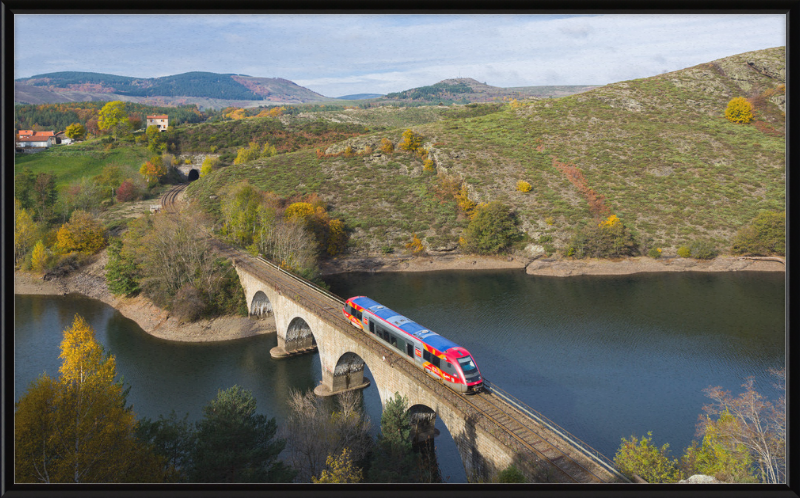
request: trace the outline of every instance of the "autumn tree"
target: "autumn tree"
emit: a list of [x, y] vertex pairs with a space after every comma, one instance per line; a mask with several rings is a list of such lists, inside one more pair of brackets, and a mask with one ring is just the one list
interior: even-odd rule
[[217, 168], [219, 163], [219, 159], [217, 157], [209, 156], [203, 160], [200, 171], [200, 177], [204, 177]]
[[738, 423], [730, 413], [725, 411], [715, 420], [708, 417], [699, 424], [698, 434], [703, 436], [701, 445], [696, 441], [688, 448], [681, 460], [681, 466], [685, 475], [692, 475], [699, 474], [712, 476], [721, 482], [740, 483], [757, 482], [758, 480], [753, 474], [753, 461], [747, 448], [741, 443], [734, 440], [727, 436], [731, 431], [736, 431]]
[[776, 403], [765, 401], [762, 395], [754, 389], [754, 378], [749, 378], [742, 386], [746, 390], [737, 397], [732, 397], [730, 392], [718, 387], [711, 387], [705, 390], [706, 396], [713, 401], [702, 408], [708, 416], [700, 422], [707, 434], [710, 428], [718, 438], [734, 449], [742, 448], [749, 452], [757, 468], [760, 481], [766, 483], [784, 483], [786, 478], [785, 474], [786, 458], [785, 385], [785, 370], [771, 371], [778, 379], [778, 386], [782, 393]]
[[399, 142], [398, 147], [403, 150], [413, 152], [418, 150], [421, 145], [422, 141], [422, 136], [413, 132], [411, 129], [406, 129], [403, 133], [401, 142]]
[[131, 179], [127, 179], [122, 182], [117, 190], [116, 198], [118, 202], [126, 202], [135, 200], [139, 197], [140, 193], [137, 186], [135, 184]]
[[729, 101], [725, 112], [725, 116], [729, 121], [742, 124], [750, 122], [753, 118], [753, 105], [743, 97], [735, 97]]
[[[309, 391], [304, 394], [292, 390], [289, 401], [291, 412], [281, 432], [287, 443], [286, 450], [288, 463], [298, 472], [297, 482], [310, 482], [328, 466], [331, 472], [335, 473], [330, 460], [336, 461], [340, 469], [347, 467], [347, 459], [352, 463], [363, 459], [373, 446], [369, 433], [370, 423], [360, 404], [360, 394], [351, 390], [336, 396], [337, 409], [326, 408], [324, 399]], [[347, 449], [347, 458], [340, 460], [345, 449]]]
[[149, 186], [153, 186], [162, 177], [167, 173], [167, 169], [161, 157], [159, 156], [155, 156], [141, 166], [139, 172], [145, 180]]
[[18, 261], [28, 253], [32, 248], [39, 233], [39, 228], [28, 211], [22, 207], [21, 203], [15, 197], [14, 202], [15, 217], [14, 234], [14, 256], [15, 262]]
[[665, 444], [660, 448], [652, 444], [652, 432], [648, 432], [647, 436], [642, 436], [640, 439], [632, 435], [630, 439], [622, 438], [622, 443], [616, 454], [614, 461], [619, 470], [629, 478], [638, 475], [649, 483], [675, 483], [683, 477], [677, 460], [669, 456], [669, 445]]
[[251, 392], [238, 386], [234, 386], [229, 389], [219, 391], [216, 398], [203, 408], [204, 418], [197, 423], [197, 441], [192, 454], [192, 466], [189, 473], [191, 482], [241, 483], [252, 482], [291, 482], [295, 473], [276, 458], [286, 445], [283, 440], [275, 438], [277, 428], [276, 421], [256, 412], [256, 401]]
[[98, 127], [102, 130], [111, 132], [114, 139], [116, 141], [119, 133], [125, 131], [129, 126], [129, 119], [125, 111], [125, 104], [121, 101], [111, 101], [103, 106], [98, 115]]
[[42, 241], [40, 239], [33, 247], [31, 263], [31, 269], [36, 272], [42, 272], [46, 268], [48, 260], [48, 256], [47, 251]]
[[363, 478], [363, 474], [362, 470], [354, 465], [352, 457], [348, 448], [344, 448], [340, 453], [335, 456], [331, 455], [326, 459], [326, 467], [321, 473], [319, 477], [312, 477], [312, 482], [317, 483], [356, 483], [361, 482]]
[[78, 140], [83, 138], [86, 134], [86, 128], [79, 123], [74, 123], [66, 127], [65, 133], [67, 137], [74, 140]]
[[392, 142], [388, 139], [386, 138], [382, 138], [380, 146], [380, 150], [385, 153], [392, 153], [394, 150], [394, 146]]
[[44, 374], [32, 383], [16, 404], [14, 440], [15, 481], [33, 483], [85, 483], [152, 482], [159, 477], [160, 459], [139, 441], [134, 434], [136, 423], [134, 412], [126, 405], [125, 392], [121, 383], [115, 381], [116, 371], [114, 357], [104, 353], [101, 345], [96, 341], [93, 330], [83, 318], [76, 315], [71, 327], [64, 331], [64, 338], [60, 346], [62, 363], [58, 380]]
[[79, 252], [86, 254], [94, 254], [105, 246], [105, 232], [103, 226], [99, 223], [95, 217], [84, 211], [74, 211], [69, 221], [61, 226], [58, 231], [57, 236], [56, 250], [62, 253]]

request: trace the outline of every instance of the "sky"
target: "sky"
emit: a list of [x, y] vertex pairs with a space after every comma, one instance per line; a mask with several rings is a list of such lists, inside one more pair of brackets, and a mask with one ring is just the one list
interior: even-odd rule
[[599, 15], [459, 14], [135, 14], [28, 14], [15, 16], [15, 79], [59, 71], [84, 71], [145, 78], [199, 71], [285, 78], [328, 97], [367, 93], [385, 94], [436, 83], [446, 78], [469, 77], [497, 87], [553, 85], [598, 85], [657, 75], [745, 52], [786, 45], [786, 17], [782, 14], [606, 14]]

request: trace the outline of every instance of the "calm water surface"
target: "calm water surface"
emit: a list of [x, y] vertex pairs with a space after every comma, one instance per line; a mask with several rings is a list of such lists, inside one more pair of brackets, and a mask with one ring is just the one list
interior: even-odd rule
[[[367, 295], [471, 350], [485, 376], [611, 458], [623, 437], [653, 432], [655, 444], [668, 443], [676, 455], [693, 440], [696, 420], [706, 402], [703, 389], [717, 384], [737, 394], [747, 376], [754, 376], [763, 394], [774, 395], [768, 369], [785, 366], [784, 274], [770, 273], [698, 274], [659, 274], [605, 277], [535, 277], [518, 271], [409, 273], [405, 274], [353, 274], [328, 278], [332, 291], [344, 297]], [[273, 361], [268, 351], [278, 343], [274, 334], [229, 342], [196, 344], [170, 342], [152, 337], [111, 307], [89, 298], [71, 296], [15, 296], [15, 394], [17, 398], [42, 371], [57, 376], [60, 335], [78, 312], [94, 327], [99, 341], [116, 357], [118, 372], [131, 387], [129, 398], [138, 416], [156, 417], [173, 409], [195, 421], [202, 416], [202, 408], [219, 390], [237, 384], [255, 392], [259, 411], [282, 422], [288, 414], [288, 391], [312, 389], [322, 379], [317, 354]], [[450, 482], [466, 482], [464, 472], [447, 429], [438, 421], [437, 453], [443, 476]], [[364, 390], [364, 405], [378, 432], [381, 404], [374, 385]]]

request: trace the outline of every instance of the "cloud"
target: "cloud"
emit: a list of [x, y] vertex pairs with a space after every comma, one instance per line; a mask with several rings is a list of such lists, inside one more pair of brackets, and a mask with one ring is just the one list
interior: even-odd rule
[[597, 84], [656, 75], [743, 52], [785, 45], [785, 15], [686, 15], [604, 15], [582, 16], [544, 15], [407, 15], [351, 14], [191, 15], [24, 15], [15, 17], [15, 78], [55, 71], [88, 71], [148, 77], [194, 71], [204, 71], [286, 78], [328, 96], [355, 93], [387, 93], [430, 84], [459, 75], [502, 87], [559, 84]]

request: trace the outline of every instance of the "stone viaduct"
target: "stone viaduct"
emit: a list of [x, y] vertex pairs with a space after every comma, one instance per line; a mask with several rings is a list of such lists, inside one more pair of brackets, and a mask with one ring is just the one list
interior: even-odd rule
[[[365, 365], [369, 367], [383, 406], [397, 393], [407, 397], [413, 420], [427, 421], [430, 430], [431, 419], [436, 416], [446, 425], [456, 444], [470, 482], [487, 481], [513, 463], [533, 482], [625, 482], [623, 478], [572, 448], [562, 453], [580, 463], [579, 468], [555, 464], [565, 458], [560, 454], [555, 456], [542, 449], [542, 442], [524, 440], [512, 434], [499, 417], [491, 417], [472, 400], [454, 392], [412, 365], [386, 346], [352, 326], [342, 315], [343, 300], [286, 272], [273, 264], [218, 242], [213, 242], [215, 250], [231, 259], [241, 281], [251, 315], [273, 317], [277, 330], [278, 346], [271, 351], [272, 357], [283, 357], [318, 350], [322, 372], [322, 383], [314, 391], [320, 396], [368, 386], [368, 382], [363, 375]], [[571, 446], [560, 440], [557, 445], [563, 448]], [[509, 405], [508, 413], [516, 410]]]

